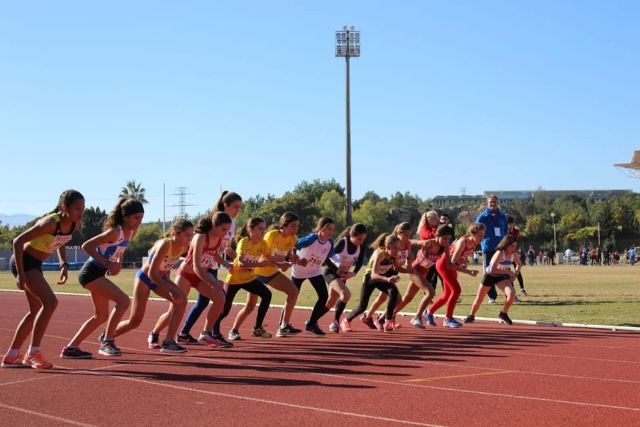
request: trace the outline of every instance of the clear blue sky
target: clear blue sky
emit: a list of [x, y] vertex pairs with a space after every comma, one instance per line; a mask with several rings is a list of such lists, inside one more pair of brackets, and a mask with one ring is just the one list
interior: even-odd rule
[[176, 214], [174, 188], [187, 186], [192, 215], [210, 207], [223, 187], [246, 196], [284, 193], [302, 180], [334, 178], [344, 184], [344, 60], [334, 57], [334, 31], [349, 23], [361, 30], [362, 57], [352, 60], [352, 142], [354, 199], [371, 189], [384, 197], [405, 190], [425, 198], [440, 194], [476, 194], [489, 189], [566, 189], [617, 188], [639, 190], [640, 181], [627, 178], [611, 164], [629, 161], [634, 149], [640, 149], [640, 1], [360, 1], [122, 2], [3, 2], [0, 11], [0, 144], [3, 184], [0, 188], [0, 212], [39, 214], [51, 208], [63, 188], [76, 188], [85, 194], [87, 205], [110, 209], [126, 180], [140, 181], [148, 192], [147, 221], [162, 217], [162, 183], [167, 187], [167, 218]]

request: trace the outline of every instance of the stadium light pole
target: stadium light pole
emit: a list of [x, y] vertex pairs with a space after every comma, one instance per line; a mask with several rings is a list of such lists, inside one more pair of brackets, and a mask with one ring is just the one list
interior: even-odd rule
[[346, 221], [347, 225], [351, 225], [352, 221], [351, 173], [351, 143], [350, 120], [350, 57], [360, 57], [360, 32], [355, 30], [353, 26], [350, 27], [344, 26], [341, 31], [336, 31], [336, 38], [335, 57], [344, 57], [346, 62]]
[[555, 213], [551, 211], [550, 215], [552, 219], [553, 229], [553, 237], [554, 253], [558, 252], [557, 251], [556, 240], [556, 232], [555, 217]]

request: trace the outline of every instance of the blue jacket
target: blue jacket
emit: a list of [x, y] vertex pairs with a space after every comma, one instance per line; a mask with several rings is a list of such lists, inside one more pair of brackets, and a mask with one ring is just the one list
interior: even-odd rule
[[[492, 212], [486, 207], [478, 216], [476, 219], [476, 223], [481, 223], [485, 225], [485, 233], [484, 238], [481, 243], [482, 252], [492, 252], [503, 238], [507, 235], [508, 227], [507, 216], [498, 209]], [[496, 235], [496, 228], [499, 228], [499, 235]]]

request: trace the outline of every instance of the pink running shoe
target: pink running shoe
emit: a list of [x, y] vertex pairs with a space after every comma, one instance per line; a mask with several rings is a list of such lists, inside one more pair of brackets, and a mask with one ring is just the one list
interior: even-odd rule
[[[373, 323], [376, 329], [380, 330], [381, 332], [383, 329], [383, 323], [382, 325], [377, 317], [373, 319]], [[388, 321], [385, 322], [385, 323], [386, 324]]]
[[352, 332], [352, 328], [350, 323], [347, 318], [345, 318], [341, 321], [340, 325], [342, 332]]
[[390, 320], [386, 320], [382, 329], [385, 332], [390, 332], [394, 331], [395, 327], [395, 326], [394, 322]]
[[1, 366], [3, 368], [23, 368], [28, 366], [23, 363], [25, 355], [22, 352], [13, 357], [9, 357], [8, 355], [4, 355], [2, 359]]
[[37, 369], [49, 369], [54, 366], [49, 362], [42, 356], [41, 352], [37, 352], [31, 355], [26, 355], [23, 360], [23, 364], [32, 368]]

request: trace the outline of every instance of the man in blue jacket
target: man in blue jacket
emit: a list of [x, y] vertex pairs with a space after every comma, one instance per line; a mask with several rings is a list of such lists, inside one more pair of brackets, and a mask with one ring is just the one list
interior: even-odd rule
[[[476, 223], [481, 223], [485, 225], [485, 236], [481, 243], [481, 247], [483, 254], [483, 265], [486, 270], [495, 252], [495, 248], [503, 238], [507, 235], [508, 229], [508, 225], [507, 216], [501, 212], [498, 203], [498, 199], [495, 195], [491, 194], [487, 196], [487, 207], [480, 213], [476, 219]], [[490, 303], [494, 303], [498, 293], [493, 285], [487, 294]]]

